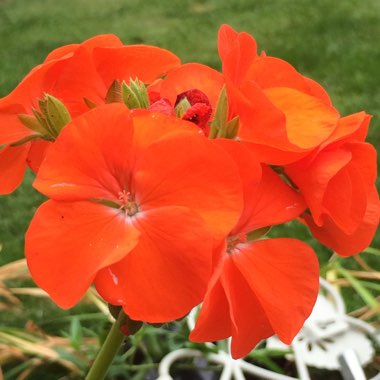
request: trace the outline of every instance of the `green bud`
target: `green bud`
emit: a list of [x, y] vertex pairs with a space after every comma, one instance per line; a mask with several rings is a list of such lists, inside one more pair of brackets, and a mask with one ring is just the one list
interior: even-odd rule
[[84, 101], [87, 107], [90, 109], [96, 108], [97, 104], [96, 106], [96, 103], [93, 102], [87, 98], [83, 98]]
[[177, 105], [175, 108], [176, 116], [181, 119], [186, 112], [191, 106], [190, 102], [188, 101], [187, 97], [184, 97]]
[[47, 94], [45, 95], [46, 105], [46, 119], [48, 123], [57, 138], [63, 127], [71, 121], [71, 117], [67, 109], [63, 103], [58, 99], [52, 96]]
[[19, 114], [18, 117], [22, 124], [25, 126], [38, 134], [44, 135], [47, 132], [45, 127], [37, 120], [37, 118], [30, 115], [24, 114]]
[[149, 98], [147, 90], [145, 85], [141, 81], [137, 80], [139, 79], [133, 80], [131, 78], [129, 86], [123, 81], [122, 88], [122, 97], [124, 102], [129, 109], [142, 108], [149, 109]]
[[236, 116], [228, 122], [225, 128], [225, 135], [224, 137], [228, 139], [233, 139], [237, 136], [239, 128], [239, 116]]
[[[122, 101], [122, 91], [120, 82], [118, 80], [114, 80], [107, 92], [105, 100], [105, 103], [121, 103]], [[85, 101], [86, 103], [86, 98]]]
[[229, 110], [228, 103], [228, 99], [225, 86], [223, 86], [219, 96], [217, 104], [214, 118], [211, 124], [211, 128], [209, 138], [225, 137], [220, 135], [219, 131], [224, 129], [227, 123], [228, 116]]
[[137, 96], [129, 86], [124, 82], [123, 81], [122, 88], [122, 97], [124, 102], [130, 110], [131, 109], [140, 108], [140, 106], [139, 101]]

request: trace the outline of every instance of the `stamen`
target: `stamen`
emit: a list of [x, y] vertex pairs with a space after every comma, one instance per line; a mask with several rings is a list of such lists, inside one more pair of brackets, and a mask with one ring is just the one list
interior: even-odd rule
[[136, 214], [139, 210], [137, 205], [134, 199], [134, 197], [129, 191], [123, 190], [118, 193], [118, 198], [121, 204], [119, 208], [119, 209], [124, 210], [127, 214], [128, 216], [132, 216]]
[[240, 233], [240, 234], [233, 236], [227, 238], [227, 253], [231, 255], [232, 254], [237, 250], [237, 245], [247, 243], [247, 235], [244, 233]]

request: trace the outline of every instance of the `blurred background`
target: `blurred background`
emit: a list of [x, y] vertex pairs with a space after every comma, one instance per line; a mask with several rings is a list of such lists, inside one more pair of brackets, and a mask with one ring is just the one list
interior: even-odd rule
[[[322, 84], [330, 95], [336, 108], [344, 115], [364, 110], [373, 115], [368, 140], [378, 148], [380, 144], [380, 0], [231, 0], [139, 0], [0, 0], [0, 97], [7, 95], [34, 66], [42, 62], [51, 50], [61, 45], [80, 42], [96, 34], [114, 33], [126, 44], [147, 44], [161, 46], [174, 52], [185, 62], [195, 61], [220, 69], [217, 47], [217, 32], [221, 23], [227, 23], [239, 31], [246, 31], [256, 38], [260, 50], [290, 62], [297, 70]], [[69, 311], [60, 310], [34, 288], [22, 262], [10, 263], [23, 258], [23, 235], [36, 208], [44, 198], [31, 189], [32, 176], [29, 172], [22, 187], [9, 197], [0, 197], [0, 362], [7, 369], [5, 379], [80, 379], [98, 346], [97, 336], [103, 336], [108, 326], [108, 320], [100, 302], [93, 294], [84, 300], [83, 304]], [[373, 311], [367, 319], [375, 323], [380, 321], [380, 253], [380, 237], [378, 233], [369, 251], [355, 259], [341, 260], [331, 256], [331, 252], [317, 244], [303, 227], [291, 224], [273, 232], [274, 235], [298, 236], [311, 244], [319, 254], [323, 274], [339, 284], [350, 311]], [[136, 378], [147, 379], [159, 358], [174, 347], [188, 345], [186, 328], [180, 325], [175, 327], [156, 329], [148, 327], [149, 333], [139, 335], [127, 342], [126, 355], [119, 358], [112, 373], [113, 379]], [[62, 347], [51, 352], [38, 351], [38, 347], [49, 347], [46, 334], [63, 340]], [[20, 338], [37, 345], [27, 348], [19, 342]], [[157, 345], [159, 333], [166, 335], [166, 342]], [[357, 272], [363, 273], [358, 277], [351, 276]], [[147, 366], [138, 368], [137, 363]]]

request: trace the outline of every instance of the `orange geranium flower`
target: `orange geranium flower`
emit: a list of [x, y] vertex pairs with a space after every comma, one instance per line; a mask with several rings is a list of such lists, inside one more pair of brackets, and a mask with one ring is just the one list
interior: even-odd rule
[[379, 223], [380, 209], [379, 199], [375, 185], [377, 173], [376, 164], [376, 151], [372, 145], [364, 142], [370, 120], [370, 116], [363, 112], [359, 112], [340, 119], [337, 128], [327, 141], [320, 146], [317, 150], [302, 160], [285, 167], [286, 173], [299, 188], [307, 203], [310, 213], [305, 213], [303, 217], [313, 233], [322, 243], [333, 249], [340, 255], [347, 256], [359, 253], [370, 244]]
[[46, 290], [58, 305], [65, 308], [75, 305], [92, 283], [107, 302], [121, 306], [132, 319], [150, 322], [163, 322], [182, 317], [203, 298], [211, 272], [213, 248], [226, 236], [238, 219], [242, 209], [242, 186], [236, 164], [226, 152], [212, 141], [200, 135], [196, 126], [176, 118], [139, 109], [131, 113], [123, 104], [111, 104], [96, 108], [80, 116], [67, 125], [49, 150], [40, 168], [34, 186], [44, 194], [51, 198], [38, 209], [26, 234], [26, 258], [33, 278], [40, 287]]
[[57, 135], [45, 129], [31, 127], [39, 122], [34, 118], [36, 111], [44, 113], [41, 103], [46, 94], [52, 95], [64, 103], [71, 117], [75, 117], [89, 110], [89, 106], [93, 107], [104, 103], [108, 90], [114, 80], [128, 80], [138, 78], [145, 83], [151, 82], [179, 64], [179, 59], [173, 54], [166, 50], [151, 46], [139, 45], [123, 46], [121, 42], [115, 35], [99, 35], [80, 44], [75, 44], [64, 46], [55, 50], [48, 55], [44, 63], [34, 68], [17, 87], [14, 91], [0, 100], [0, 145], [8, 147], [0, 150], [0, 194], [10, 193], [21, 183], [27, 163], [34, 171], [38, 170], [39, 164], [50, 141], [54, 140]]
[[231, 114], [239, 116], [240, 123], [239, 138], [250, 145], [262, 162], [279, 165], [295, 161], [299, 159], [326, 140], [335, 130], [339, 115], [332, 106], [329, 97], [320, 85], [298, 73], [290, 64], [280, 59], [257, 54], [256, 41], [247, 33], [238, 33], [227, 25], [223, 25], [219, 32], [219, 52], [223, 66], [223, 71], [226, 82]]
[[257, 164], [248, 149], [235, 141], [216, 140], [232, 155], [238, 164], [244, 185], [244, 210], [239, 221], [231, 231], [220, 253], [221, 257], [209, 285], [195, 328], [190, 335], [190, 339], [197, 342], [213, 341], [232, 337], [231, 352], [235, 359], [246, 355], [263, 339], [275, 334], [286, 343], [290, 343], [299, 330], [310, 313], [317, 297], [319, 271], [317, 258], [311, 248], [298, 240], [281, 238], [248, 241], [253, 231], [279, 223], [291, 220], [302, 212], [305, 206], [300, 196], [289, 187], [268, 167], [263, 166], [261, 175]]

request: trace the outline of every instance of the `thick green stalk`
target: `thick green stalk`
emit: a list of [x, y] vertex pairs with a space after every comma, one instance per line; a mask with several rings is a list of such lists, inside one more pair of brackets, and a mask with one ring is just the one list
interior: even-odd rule
[[120, 328], [126, 321], [126, 315], [121, 308], [117, 319], [113, 325], [96, 358], [85, 379], [86, 380], [103, 380], [115, 356], [118, 351], [123, 340], [125, 336], [121, 333]]

